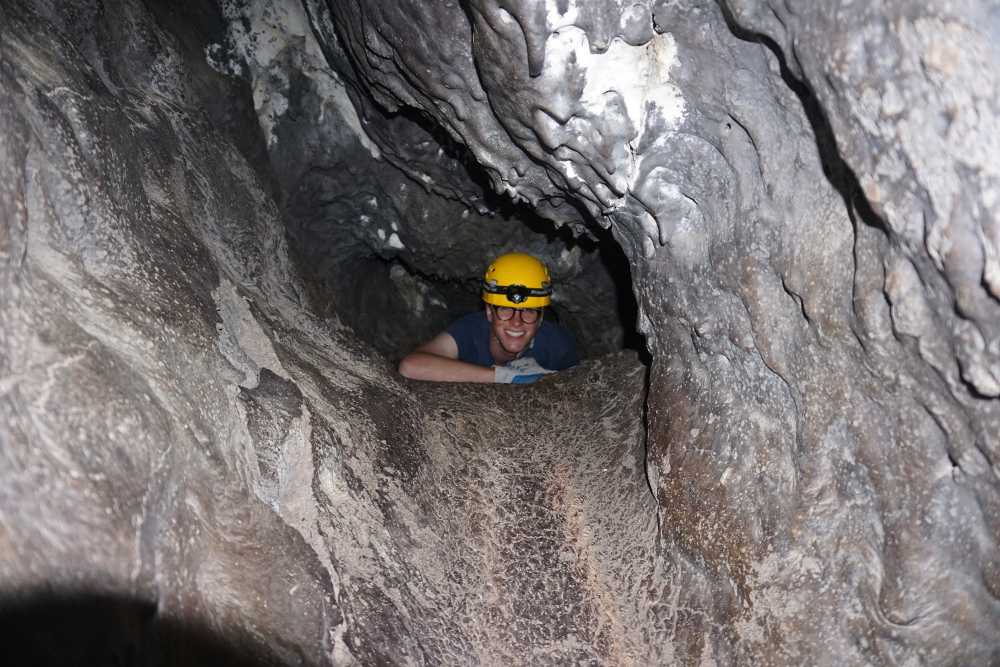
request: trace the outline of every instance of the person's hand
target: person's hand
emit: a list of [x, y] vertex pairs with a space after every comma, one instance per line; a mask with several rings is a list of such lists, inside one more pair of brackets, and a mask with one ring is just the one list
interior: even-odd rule
[[494, 366], [495, 372], [494, 383], [506, 383], [521, 384], [534, 382], [544, 374], [553, 373], [554, 371], [541, 367], [534, 358], [528, 357], [509, 362], [506, 366]]

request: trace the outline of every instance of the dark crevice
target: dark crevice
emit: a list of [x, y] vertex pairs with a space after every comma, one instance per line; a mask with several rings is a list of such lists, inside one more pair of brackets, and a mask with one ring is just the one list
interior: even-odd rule
[[[423, 239], [419, 265], [408, 252], [385, 247], [379, 250], [353, 239], [345, 245], [345, 231], [320, 232], [325, 215], [354, 215], [359, 207], [350, 205], [356, 193], [346, 190], [339, 195], [340, 207], [326, 211], [314, 202], [328, 196], [326, 182], [337, 187], [336, 179], [313, 179], [307, 189], [299, 186], [298, 195], [285, 206], [290, 238], [302, 247], [301, 254], [315, 263], [314, 272], [330, 286], [336, 313], [362, 339], [369, 342], [389, 360], [396, 363], [411, 348], [430, 339], [452, 320], [481, 306], [479, 278], [489, 260], [476, 267], [473, 276], [449, 276], [449, 270], [428, 264], [427, 239]], [[606, 329], [620, 330], [621, 349], [635, 349], [648, 360], [644, 339], [635, 329], [638, 310], [632, 290], [629, 263], [609, 232], [596, 227], [593, 235], [579, 235], [568, 225], [558, 226], [525, 203], [491, 192], [485, 172], [469, 155], [468, 150], [413, 109], [394, 114], [390, 119], [412, 121], [438, 146], [420, 148], [423, 157], [440, 149], [449, 159], [460, 162], [471, 182], [481, 188], [483, 206], [491, 212], [489, 219], [510, 221], [530, 231], [521, 241], [541, 240], [540, 247], [580, 251], [586, 258], [581, 261], [581, 274], [562, 284], [564, 300], [549, 307], [550, 318], [573, 329], [590, 359], [609, 352]], [[448, 215], [449, 209], [424, 199], [422, 210], [393, 209], [400, 226], [400, 236], [415, 221], [409, 216]], [[478, 243], [504, 250], [534, 251], [531, 247], [511, 247], [507, 236], [489, 237], [490, 229], [484, 229]], [[431, 252], [469, 253], [460, 239], [442, 238], [437, 242], [450, 245]], [[399, 154], [391, 161], [398, 169], [398, 180], [427, 187], [409, 175]], [[346, 230], [356, 223], [350, 219], [329, 219], [330, 230]], [[413, 303], [420, 303], [420, 294], [432, 295], [434, 306], [414, 311]], [[376, 199], [384, 196], [376, 183], [364, 191]], [[560, 205], [582, 210], [569, 199]], [[591, 312], [595, 305], [611, 314]], [[331, 257], [336, 257], [335, 267], [329, 266]], [[417, 224], [411, 233], [422, 234]], [[575, 297], [584, 297], [582, 302], [574, 303]], [[442, 201], [449, 199], [434, 192]]]
[[599, 232], [598, 237], [600, 242], [598, 248], [600, 258], [614, 282], [618, 316], [623, 328], [623, 349], [636, 350], [643, 364], [648, 368], [652, 362], [645, 338], [637, 329], [639, 311], [633, 290], [630, 263], [623, 250], [612, 237], [610, 229]]

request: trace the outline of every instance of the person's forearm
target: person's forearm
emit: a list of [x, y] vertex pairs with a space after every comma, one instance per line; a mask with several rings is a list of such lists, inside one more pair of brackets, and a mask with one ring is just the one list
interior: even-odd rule
[[495, 372], [492, 367], [485, 367], [424, 352], [412, 352], [401, 361], [398, 372], [406, 377], [413, 379], [432, 381], [471, 382], [494, 382]]

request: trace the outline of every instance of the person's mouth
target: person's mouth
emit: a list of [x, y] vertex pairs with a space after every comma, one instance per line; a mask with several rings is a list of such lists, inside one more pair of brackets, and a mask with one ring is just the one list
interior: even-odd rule
[[504, 330], [507, 335], [513, 338], [518, 338], [523, 336], [526, 332], [522, 331], [518, 331]]

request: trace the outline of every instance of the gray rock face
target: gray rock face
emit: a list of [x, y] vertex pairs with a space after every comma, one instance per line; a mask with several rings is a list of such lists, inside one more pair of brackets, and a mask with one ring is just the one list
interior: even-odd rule
[[[5, 655], [51, 663], [444, 664], [993, 664], [1000, 661], [1000, 572], [997, 561], [1000, 363], [995, 20], [988, 6], [820, 3], [794, 9], [768, 2], [307, 2], [299, 3], [6, 3], [0, 7], [0, 623]], [[474, 282], [491, 256], [518, 247], [542, 256], [562, 283], [556, 310], [577, 330], [593, 359], [527, 388], [405, 382], [390, 361], [476, 301]], [[629, 352], [596, 358], [622, 345], [619, 284], [598, 249], [609, 233], [624, 254], [652, 362], [648, 370]]]

